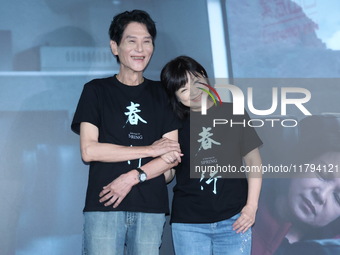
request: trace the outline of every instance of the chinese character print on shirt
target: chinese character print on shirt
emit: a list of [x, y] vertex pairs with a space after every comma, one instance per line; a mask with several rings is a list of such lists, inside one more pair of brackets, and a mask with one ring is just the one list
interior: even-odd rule
[[[212, 139], [213, 133], [209, 131], [213, 129], [210, 127], [202, 127], [202, 132], [198, 134], [201, 138], [197, 140], [197, 142], [201, 143], [196, 155], [202, 150], [200, 149], [206, 150], [211, 150], [213, 145], [221, 145], [221, 143], [216, 141]], [[207, 177], [205, 177], [205, 172], [207, 171], [202, 171], [200, 181], [200, 183], [204, 181], [205, 183], [209, 185], [212, 181], [214, 182], [213, 193], [217, 195], [216, 183], [217, 185], [218, 178], [220, 178], [223, 176], [217, 176], [217, 171], [210, 172], [210, 174], [208, 171], [209, 177], [206, 181], [203, 180]], [[205, 190], [202, 184], [201, 186], [201, 190]]]
[[129, 121], [130, 125], [138, 125], [138, 121], [140, 121], [144, 123], [148, 123], [137, 114], [141, 112], [141, 110], [137, 108], [141, 105], [140, 104], [131, 102], [131, 105], [126, 107], [129, 111], [124, 114], [128, 116], [128, 118], [124, 126], [123, 125], [123, 129]]

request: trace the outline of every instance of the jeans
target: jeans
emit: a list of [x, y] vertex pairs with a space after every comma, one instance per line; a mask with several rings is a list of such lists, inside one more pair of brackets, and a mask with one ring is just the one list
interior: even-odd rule
[[172, 232], [174, 247], [176, 255], [219, 255], [249, 255], [251, 251], [251, 229], [249, 229], [244, 233], [237, 233], [232, 229], [232, 225], [241, 214], [238, 214], [229, 219], [218, 222], [206, 224], [172, 223]]
[[158, 255], [160, 246], [163, 229], [165, 222], [165, 215], [160, 213], [123, 212], [84, 212], [84, 228], [83, 251], [83, 255], [130, 255], [134, 254], [143, 255]]

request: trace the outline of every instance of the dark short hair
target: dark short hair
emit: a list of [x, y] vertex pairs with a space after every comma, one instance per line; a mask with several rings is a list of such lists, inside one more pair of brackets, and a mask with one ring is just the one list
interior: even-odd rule
[[163, 68], [161, 72], [161, 81], [169, 97], [173, 110], [177, 115], [180, 119], [184, 119], [189, 115], [190, 109], [189, 107], [185, 106], [180, 102], [178, 100], [175, 93], [181, 88], [185, 86], [188, 81], [188, 74], [191, 74], [195, 76], [201, 75], [204, 77], [208, 78], [207, 73], [203, 66], [196, 61], [192, 58], [187, 56], [179, 56], [167, 63]]
[[[121, 13], [114, 16], [109, 29], [109, 35], [111, 40], [116, 42], [118, 46], [119, 45], [120, 45], [124, 31], [129, 23], [134, 22], [140, 23], [145, 25], [148, 31], [152, 38], [152, 42], [154, 46], [154, 41], [156, 37], [157, 32], [156, 29], [155, 22], [153, 21], [148, 13], [142, 10], [133, 10], [131, 11], [126, 11]], [[119, 63], [119, 59], [117, 55], [117, 60]]]

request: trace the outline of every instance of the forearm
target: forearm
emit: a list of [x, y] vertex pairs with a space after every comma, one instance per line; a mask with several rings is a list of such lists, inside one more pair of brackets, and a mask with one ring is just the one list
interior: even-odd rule
[[245, 162], [246, 164], [251, 170], [248, 175], [248, 195], [247, 204], [254, 206], [257, 209], [262, 183], [262, 162], [258, 147], [250, 152], [245, 156]]
[[[163, 174], [163, 173], [177, 165], [181, 160], [181, 152], [179, 146], [177, 142], [177, 130], [165, 134], [163, 138], [155, 142], [150, 146], [154, 152], [154, 159], [145, 164], [140, 167], [147, 175], [147, 180], [149, 180]], [[133, 186], [139, 184], [139, 173], [136, 169], [132, 169], [132, 170], [126, 173], [121, 175], [106, 186], [102, 188], [104, 189], [100, 192], [100, 203], [105, 201], [105, 206], [108, 206], [114, 204], [113, 207], [117, 207], [120, 203], [130, 191]], [[168, 154], [165, 160], [159, 156], [164, 156], [164, 154]], [[120, 155], [125, 154], [120, 151]], [[120, 159], [122, 159], [122, 155]], [[164, 161], [167, 160], [168, 162]]]
[[[100, 197], [99, 202], [105, 202], [105, 206], [113, 205], [114, 208], [116, 208], [130, 191], [133, 187], [139, 183], [139, 179], [138, 177], [139, 173], [135, 168], [125, 174], [120, 175], [120, 176], [105, 186], [103, 188], [99, 195]], [[176, 165], [177, 163], [168, 164], [162, 158], [157, 158], [140, 167], [147, 175], [147, 180], [154, 178], [162, 174], [169, 169]]]
[[258, 177], [248, 177], [248, 192], [247, 205], [250, 205], [257, 209], [258, 205], [259, 198], [262, 184], [262, 178]]
[[137, 159], [141, 158], [152, 157], [152, 151], [149, 146], [124, 146], [106, 143], [93, 142], [86, 145], [87, 146], [82, 146], [82, 157], [84, 161], [89, 162], [93, 161], [108, 162], [120, 162]]
[[159, 176], [163, 174], [170, 169], [178, 165], [178, 161], [177, 161], [173, 163], [166, 163], [163, 159], [159, 158], [155, 158], [146, 164], [140, 167], [147, 175], [147, 180], [152, 179]]
[[262, 182], [262, 178], [256, 176], [250, 177], [248, 175], [248, 196], [246, 205], [242, 208], [241, 213], [241, 215], [236, 221], [233, 225], [233, 229], [238, 233], [242, 232], [244, 233], [254, 224], [256, 216], [256, 212], [258, 208], [258, 203], [261, 187]]
[[[141, 169], [145, 172], [147, 176], [147, 180], [149, 180], [157, 177], [167, 172], [166, 180], [171, 180], [174, 176], [174, 170], [172, 168], [178, 165], [178, 161], [177, 161], [173, 163], [166, 163], [162, 158], [158, 157], [141, 166], [140, 169]], [[139, 172], [135, 169], [134, 168], [125, 175], [130, 177], [128, 182], [131, 187], [139, 183], [138, 178]], [[118, 178], [122, 178], [122, 175], [119, 177]]]
[[171, 151], [175, 151], [180, 152], [179, 145], [177, 141], [176, 132], [170, 132], [176, 139], [171, 140], [171, 136], [168, 138], [164, 137], [156, 141], [152, 144], [147, 146], [124, 146], [115, 144], [105, 143], [101, 143], [99, 140], [99, 132], [98, 127], [90, 123], [82, 122], [80, 126], [80, 143], [82, 158], [85, 162], [99, 161], [102, 162], [120, 162], [142, 158], [151, 157], [155, 158]]
[[[180, 150], [175, 151], [175, 150], [170, 153], [169, 157], [163, 158], [164, 155], [161, 157], [156, 158], [141, 167], [147, 175], [147, 179], [151, 179], [163, 174], [167, 171], [178, 165], [181, 161], [181, 157], [182, 155]], [[176, 141], [178, 140], [178, 132], [177, 130], [166, 133], [163, 137]], [[171, 180], [173, 177], [170, 179], [171, 175], [174, 174], [171, 169], [171, 171], [165, 175], [167, 181]], [[171, 160], [168, 160], [170, 156]]]
[[233, 229], [238, 233], [242, 232], [244, 233], [254, 224], [255, 220], [262, 183], [262, 172], [261, 168], [262, 164], [260, 154], [258, 148], [255, 148], [246, 155], [244, 156], [245, 164], [252, 170], [248, 175], [248, 196], [246, 205], [242, 208], [241, 215], [233, 225]]

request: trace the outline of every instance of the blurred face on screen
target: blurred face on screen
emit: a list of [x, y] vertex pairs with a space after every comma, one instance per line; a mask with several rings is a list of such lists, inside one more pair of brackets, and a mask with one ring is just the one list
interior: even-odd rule
[[320, 166], [319, 170], [309, 170], [314, 176], [310, 178], [298, 178], [292, 179], [288, 197], [288, 207], [292, 217], [301, 222], [316, 227], [322, 227], [332, 222], [340, 216], [340, 162], [340, 152], [328, 152], [319, 157], [311, 162], [310, 163], [313, 168], [315, 164], [315, 169]]

